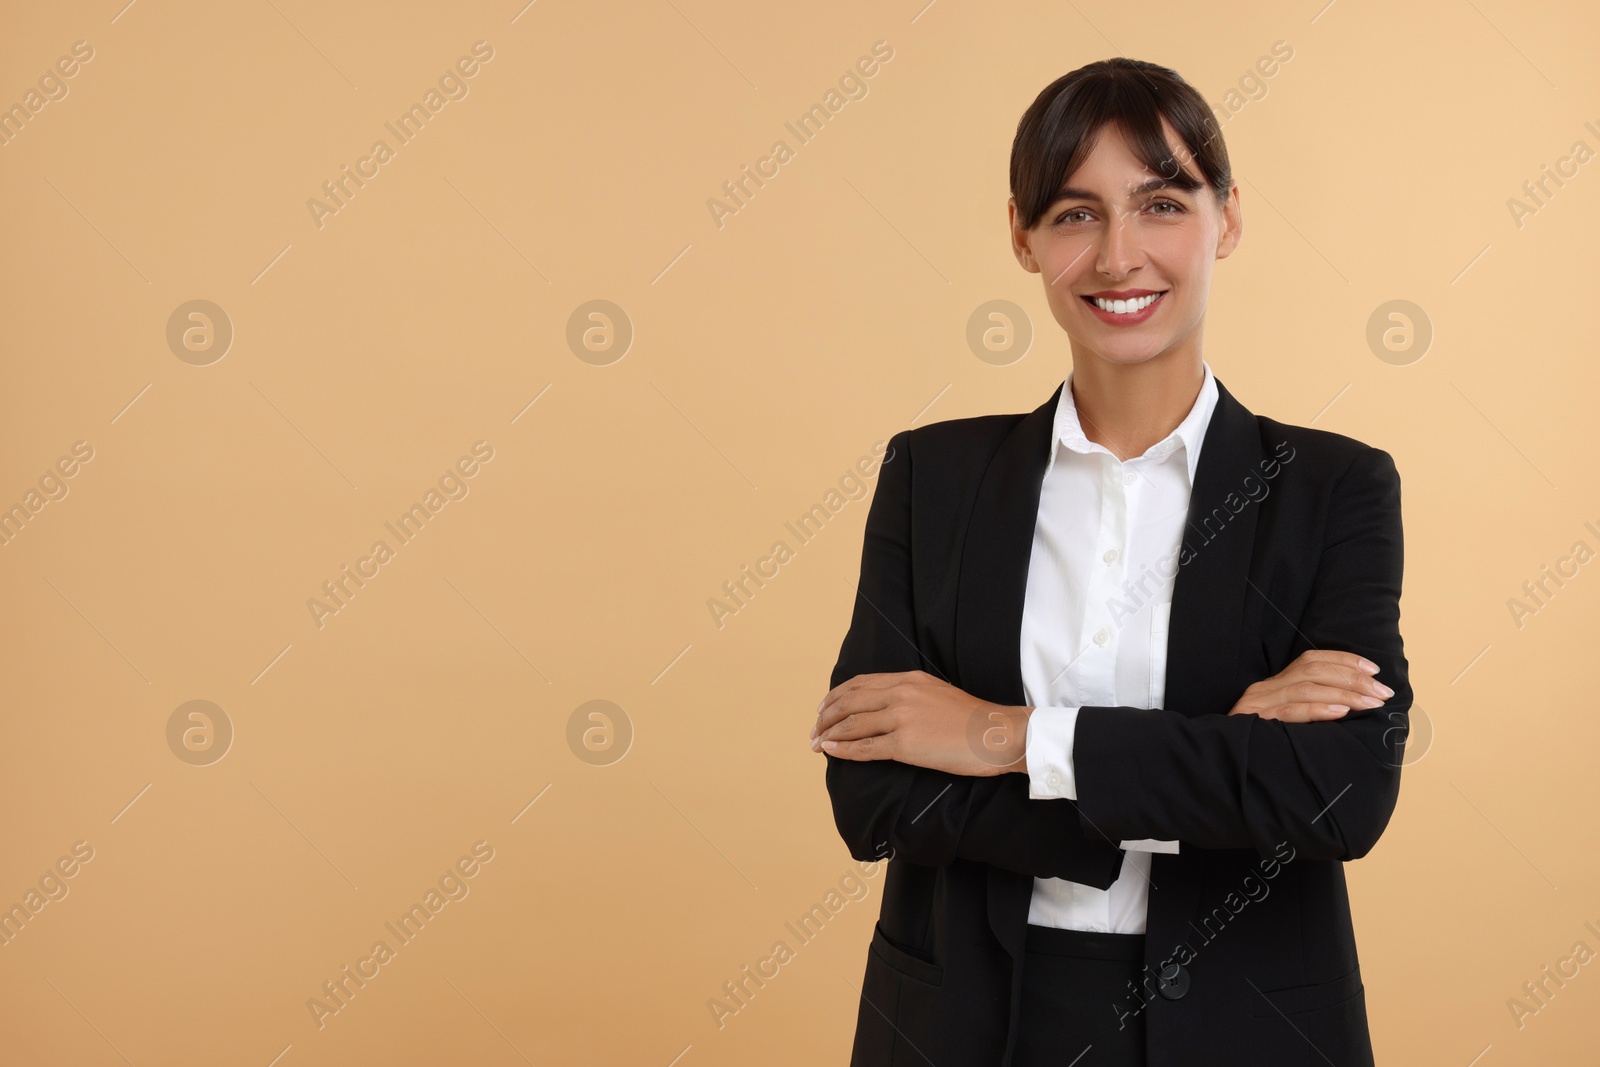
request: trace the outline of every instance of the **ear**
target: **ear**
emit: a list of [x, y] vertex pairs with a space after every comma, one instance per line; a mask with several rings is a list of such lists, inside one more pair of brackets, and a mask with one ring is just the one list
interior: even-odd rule
[[1216, 259], [1226, 258], [1237, 248], [1242, 238], [1242, 216], [1239, 187], [1236, 182], [1229, 191], [1228, 195], [1222, 205], [1222, 225], [1219, 231]]
[[1008, 199], [1008, 224], [1013, 252], [1019, 263], [1024, 269], [1032, 273], [1040, 273], [1040, 268], [1029, 246], [1029, 233], [1019, 225], [1018, 208], [1014, 195]]

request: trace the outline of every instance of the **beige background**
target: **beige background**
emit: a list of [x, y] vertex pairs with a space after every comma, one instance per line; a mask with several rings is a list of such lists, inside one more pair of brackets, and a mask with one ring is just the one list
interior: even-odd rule
[[[94, 55], [0, 152], [1, 507], [20, 503], [76, 441], [94, 453], [0, 553], [5, 621], [0, 903], [20, 902], [78, 841], [94, 853], [0, 953], [0, 1061], [62, 1064], [843, 1063], [882, 876], [854, 880], [806, 734], [848, 622], [867, 503], [858, 497], [720, 629], [706, 606], [879, 441], [912, 424], [1039, 405], [1069, 369], [1068, 345], [1004, 235], [1008, 149], [1020, 113], [1045, 84], [1081, 63], [1119, 53], [1173, 65], [1218, 108], [1243, 195], [1245, 241], [1217, 271], [1204, 351], [1224, 383], [1254, 411], [1359, 437], [1394, 453], [1403, 476], [1408, 553], [1403, 625], [1420, 714], [1397, 814], [1378, 849], [1348, 870], [1378, 1059], [1388, 1064], [1540, 1064], [1594, 1059], [1600, 966], [1586, 966], [1519, 1029], [1507, 1002], [1600, 928], [1593, 658], [1600, 579], [1584, 568], [1519, 629], [1506, 602], [1600, 526], [1593, 428], [1599, 163], [1589, 162], [1519, 227], [1506, 202], [1582, 142], [1600, 150], [1595, 16], [1581, 3], [1414, 3], [728, 5], [694, 0], [603, 5], [110, 2], [6, 6], [0, 41], [0, 104], [19, 102], [78, 40]], [[307, 1005], [480, 840], [494, 858], [320, 1030]], [[480, 440], [494, 457], [320, 629], [306, 606]], [[996, 298], [1021, 304], [1037, 329], [1030, 351], [1005, 367], [977, 359], [964, 338], [973, 310]], [[602, 367], [578, 359], [565, 338], [572, 313], [596, 298], [619, 305], [635, 333], [624, 357]], [[168, 719], [191, 699], [217, 704], [235, 732], [223, 759], [196, 767], [168, 747]], [[189, 300], [219, 305], [235, 334], [222, 359], [196, 367], [168, 348], [168, 319]], [[809, 145], [784, 130], [881, 39], [894, 54]], [[480, 40], [494, 53], [408, 145], [384, 130]], [[567, 739], [575, 708], [610, 700], [633, 733], [624, 759], [594, 766]], [[1389, 300], [1411, 300], [1434, 330], [1430, 348], [1380, 359], [1366, 341], [1369, 317]], [[796, 154], [720, 229], [706, 203], [782, 137]], [[306, 203], [382, 137], [395, 156], [320, 228]], [[782, 938], [796, 955], [720, 1028], [707, 1003]], [[816, 939], [801, 947], [784, 926], [838, 888], [861, 887]], [[1257, 83], [1248, 75], [1280, 40], [1294, 57]]]

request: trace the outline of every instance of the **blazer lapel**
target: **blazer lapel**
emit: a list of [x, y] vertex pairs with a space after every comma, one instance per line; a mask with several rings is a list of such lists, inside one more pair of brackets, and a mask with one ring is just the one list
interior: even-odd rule
[[[1019, 706], [1026, 702], [1020, 663], [1020, 631], [1028, 571], [1043, 475], [1049, 459], [1056, 407], [1065, 384], [1048, 401], [1022, 418], [1002, 442], [981, 479], [964, 543], [957, 595], [955, 684], [972, 695], [1004, 705]], [[1032, 877], [991, 865], [987, 872], [988, 919], [992, 931], [1014, 960], [1011, 996], [1013, 1022], [1019, 996]]]
[[1056, 407], [1064, 386], [1058, 386], [1051, 399], [1025, 416], [1013, 427], [991, 460], [980, 482], [963, 547], [957, 598], [956, 659], [959, 686], [972, 695], [1001, 704], [1021, 706], [1025, 701], [1020, 661], [1020, 630], [1026, 585], [1043, 475], [1048, 461]]
[[1244, 635], [1242, 630], [1258, 509], [1247, 490], [1263, 481], [1259, 465], [1263, 452], [1257, 419], [1217, 381], [1218, 397], [1201, 448], [1181, 547], [1169, 626], [1164, 708], [1192, 717], [1207, 713], [1227, 713], [1243, 691], [1238, 681]]
[[[1248, 573], [1258, 509], [1249, 505], [1244, 478], [1257, 475], [1262, 451], [1256, 419], [1218, 381], [1218, 395], [1197, 466], [1175, 584], [1168, 642], [1166, 708], [1188, 716], [1228, 710], [1235, 699]], [[1020, 633], [1029, 564], [1043, 476], [1052, 450], [1055, 415], [1065, 383], [1046, 402], [1023, 417], [1006, 437], [981, 478], [963, 548], [957, 600], [956, 637], [957, 685], [974, 696], [1008, 705], [1025, 704], [1020, 657]], [[988, 870], [989, 918], [992, 931], [1016, 960], [1023, 956], [1033, 878], [992, 866]], [[1179, 857], [1157, 853], [1152, 875], [1174, 874]], [[1150, 933], [1158, 933], [1155, 912], [1156, 891], [1152, 889]], [[1187, 886], [1193, 879], [1173, 878], [1168, 884]]]

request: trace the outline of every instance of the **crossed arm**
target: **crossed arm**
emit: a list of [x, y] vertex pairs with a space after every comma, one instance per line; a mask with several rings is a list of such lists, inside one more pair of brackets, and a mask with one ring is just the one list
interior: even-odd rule
[[[1358, 455], [1336, 485], [1320, 562], [1306, 610], [1295, 625], [1303, 655], [1279, 676], [1253, 684], [1230, 715], [1188, 717], [1161, 709], [1085, 706], [1078, 713], [1073, 744], [1077, 799], [1030, 800], [1022, 741], [1030, 708], [1007, 708], [980, 700], [928, 674], [913, 641], [910, 551], [910, 453], [903, 433], [892, 443], [901, 462], [886, 464], [868, 516], [859, 593], [850, 629], [819, 717], [820, 736], [839, 743], [823, 748], [836, 823], [854, 857], [879, 858], [887, 845], [910, 862], [941, 866], [962, 857], [1041, 877], [1062, 877], [1104, 889], [1114, 879], [1122, 857], [1113, 842], [1124, 839], [1178, 840], [1203, 848], [1252, 848], [1265, 857], [1283, 840], [1308, 857], [1345, 860], [1366, 855], [1386, 826], [1398, 795], [1399, 763], [1412, 698], [1398, 625], [1402, 561], [1399, 476], [1388, 453], [1371, 448]], [[1394, 692], [1379, 711], [1335, 716], [1304, 711], [1278, 718], [1265, 693], [1295, 670], [1310, 678], [1306, 661], [1341, 657], [1374, 665]], [[1294, 680], [1298, 693], [1358, 686], [1354, 681], [1323, 685]], [[974, 735], [986, 738], [981, 752], [970, 744]]]

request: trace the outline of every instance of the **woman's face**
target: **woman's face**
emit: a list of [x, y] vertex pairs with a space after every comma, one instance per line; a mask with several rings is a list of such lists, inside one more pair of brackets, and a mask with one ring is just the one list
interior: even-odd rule
[[[1116, 125], [1103, 127], [1089, 157], [1068, 178], [1064, 192], [1029, 231], [1020, 228], [1014, 197], [1009, 206], [1014, 251], [1024, 268], [1042, 275], [1053, 315], [1071, 340], [1075, 357], [1089, 353], [1116, 365], [1140, 363], [1170, 352], [1198, 350], [1213, 264], [1236, 248], [1242, 227], [1236, 186], [1220, 207], [1173, 127], [1163, 119], [1163, 127], [1174, 158], [1203, 185], [1193, 193], [1167, 184], [1135, 158]], [[1123, 299], [1124, 314], [1098, 307], [1090, 298]]]

